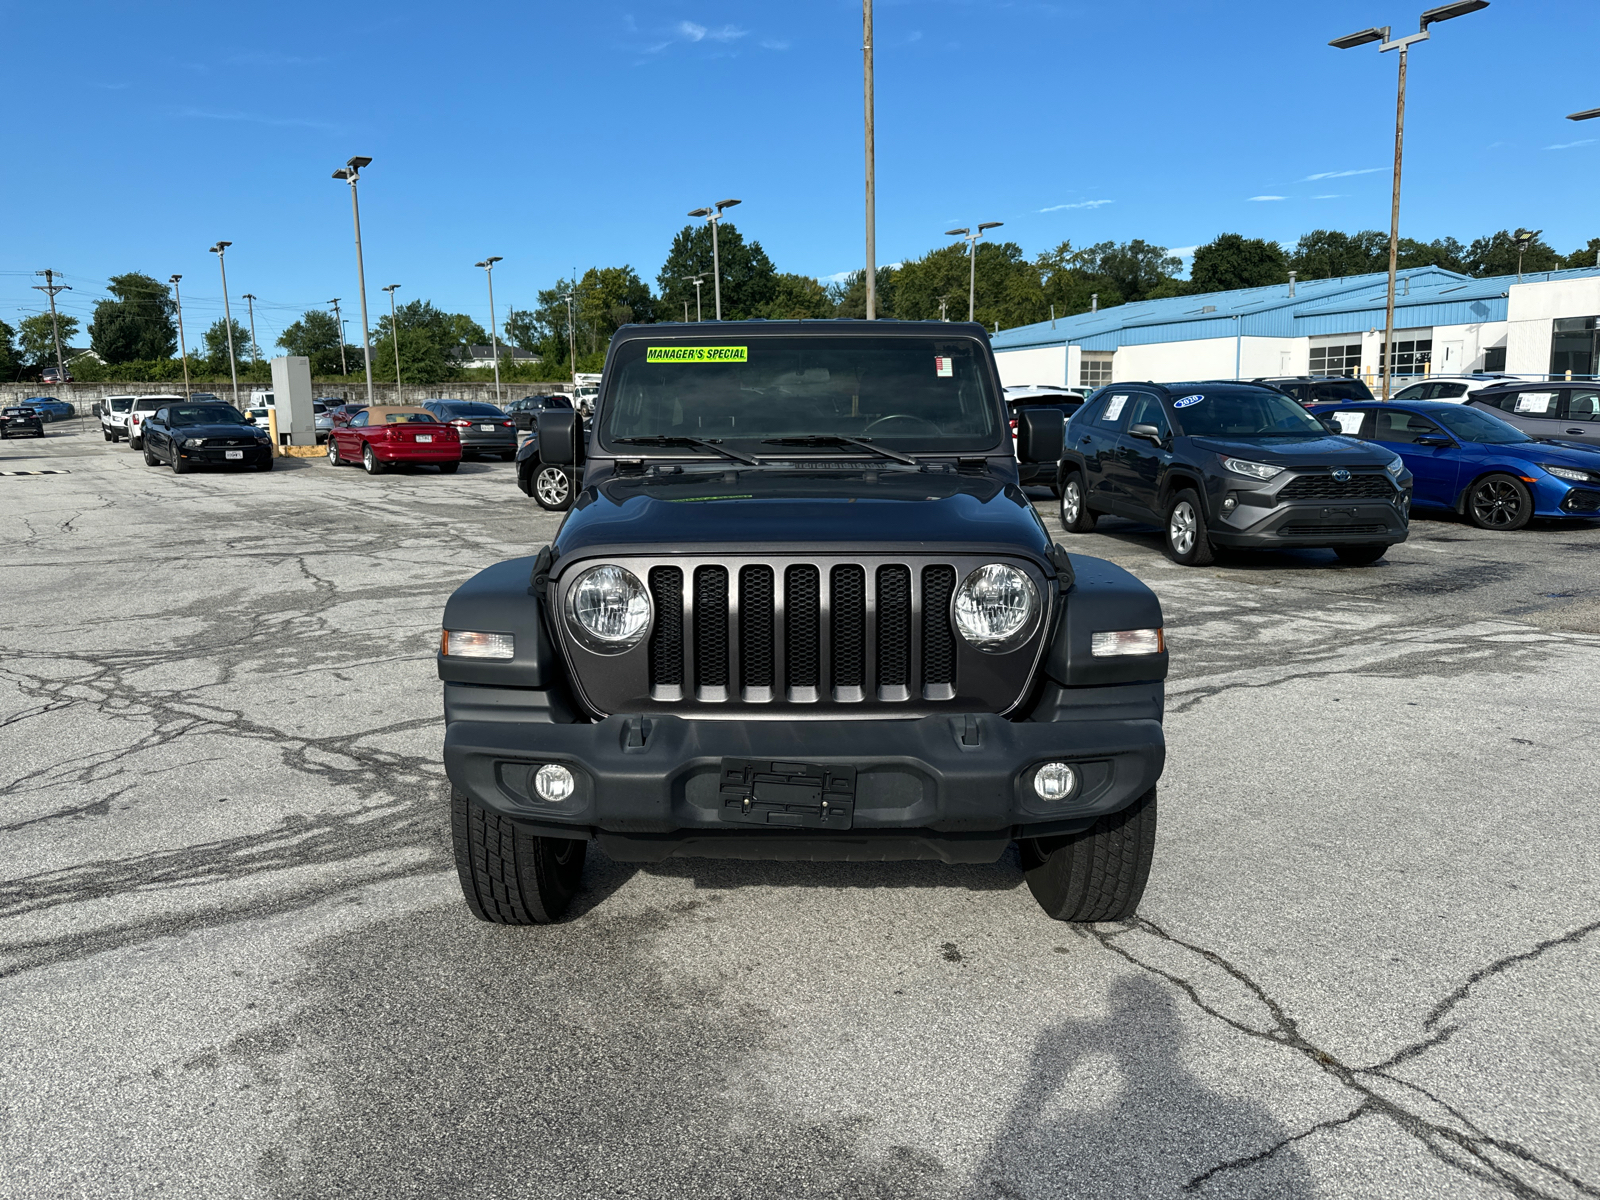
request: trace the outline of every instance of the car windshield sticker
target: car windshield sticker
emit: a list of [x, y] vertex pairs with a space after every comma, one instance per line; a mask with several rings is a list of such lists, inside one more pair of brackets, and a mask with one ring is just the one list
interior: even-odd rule
[[1352, 435], [1358, 435], [1360, 431], [1364, 417], [1363, 413], [1359, 411], [1334, 412], [1333, 417], [1343, 434]]
[[936, 377], [947, 378], [953, 377], [953, 359], [948, 356], [935, 356]]
[[1174, 409], [1183, 409], [1199, 403], [1205, 398], [1200, 394], [1193, 394], [1179, 399], [1174, 402]]
[[1103, 420], [1110, 422], [1118, 419], [1129, 397], [1125, 395], [1114, 395], [1110, 400]]
[[646, 363], [744, 363], [748, 361], [747, 346], [709, 346], [695, 347], [673, 346], [649, 346], [647, 350]]
[[1515, 411], [1519, 413], [1544, 414], [1549, 412], [1555, 397], [1555, 392], [1524, 392], [1518, 394]]

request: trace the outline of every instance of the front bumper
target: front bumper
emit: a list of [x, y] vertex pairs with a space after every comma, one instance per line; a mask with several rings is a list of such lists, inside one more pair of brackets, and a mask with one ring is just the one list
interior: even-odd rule
[[503, 452], [514, 451], [518, 448], [519, 439], [517, 430], [513, 428], [489, 433], [472, 430], [462, 430], [459, 435], [462, 452]]
[[[450, 780], [478, 803], [548, 836], [598, 840], [609, 856], [643, 862], [669, 857], [942, 858], [950, 861], [993, 861], [1015, 837], [1049, 836], [1089, 827], [1097, 817], [1124, 808], [1156, 783], [1164, 763], [1159, 684], [1136, 685], [1149, 694], [1111, 720], [1108, 707], [1083, 707], [1075, 711], [1090, 719], [1014, 722], [991, 714], [940, 714], [911, 720], [690, 720], [674, 716], [616, 716], [592, 724], [560, 723], [560, 704], [552, 704], [549, 692], [446, 683], [445, 763]], [[721, 763], [727, 757], [787, 760], [856, 768], [855, 806], [850, 829], [760, 828], [728, 814], [720, 796]], [[1054, 760], [1075, 765], [1081, 782], [1068, 800], [1046, 804], [1031, 787], [1033, 769]], [[561, 762], [578, 781], [573, 796], [559, 803], [542, 802], [532, 788], [532, 775], [541, 764]]]
[[[1214, 482], [1208, 489], [1208, 536], [1214, 545], [1244, 549], [1280, 549], [1292, 547], [1392, 544], [1405, 541], [1409, 533], [1409, 489], [1396, 488], [1390, 497], [1278, 499], [1275, 489], [1254, 489], [1231, 480]], [[1226, 511], [1226, 500], [1234, 498], [1236, 507]]]
[[[242, 466], [257, 465], [263, 461], [272, 459], [271, 443], [263, 442], [257, 445], [237, 447], [214, 447], [178, 448], [181, 458], [194, 465], [219, 466]], [[241, 454], [241, 458], [227, 458], [229, 451]]]

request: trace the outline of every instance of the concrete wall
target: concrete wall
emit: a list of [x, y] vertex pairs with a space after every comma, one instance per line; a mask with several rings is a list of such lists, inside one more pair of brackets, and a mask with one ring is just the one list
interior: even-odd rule
[[[88, 413], [95, 402], [109, 396], [150, 394], [183, 395], [183, 384], [138, 382], [117, 383], [78, 383], [55, 386], [35, 384], [0, 384], [0, 403], [14, 403], [31, 396], [48, 396], [73, 404], [81, 413]], [[416, 403], [426, 399], [453, 399], [495, 402], [495, 386], [491, 382], [402, 386], [397, 400], [395, 384], [374, 383], [374, 398], [379, 404]], [[366, 403], [365, 384], [341, 385], [313, 383], [313, 394], [318, 399], [331, 398], [338, 403]], [[572, 383], [503, 383], [500, 398], [505, 401], [532, 395], [573, 391]], [[224, 400], [231, 400], [231, 384], [198, 384], [192, 390], [212, 392]], [[270, 385], [241, 383], [239, 392], [241, 404], [248, 404], [251, 391], [258, 389], [270, 389]]]
[[1508, 290], [1508, 306], [1506, 371], [1515, 374], [1545, 374], [1550, 372], [1553, 322], [1557, 318], [1592, 316], [1600, 315], [1600, 277], [1513, 284]]
[[1002, 386], [1061, 385], [1068, 383], [1068, 355], [1066, 347], [1059, 345], [996, 352], [996, 360], [1001, 376]]
[[[1113, 358], [1113, 381], [1182, 381], [1202, 379], [1246, 379], [1302, 371], [1309, 354], [1307, 338], [1275, 338], [1246, 336], [1241, 339], [1231, 337], [1120, 347]], [[1286, 353], [1290, 364], [1287, 373], [1283, 368]]]

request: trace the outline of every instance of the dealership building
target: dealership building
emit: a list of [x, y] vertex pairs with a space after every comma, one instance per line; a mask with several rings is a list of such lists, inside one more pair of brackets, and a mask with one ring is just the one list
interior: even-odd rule
[[[992, 340], [1004, 385], [1063, 385], [1086, 389], [1113, 382], [1248, 379], [1266, 376], [1344, 374], [1375, 382], [1382, 374], [1387, 272], [1137, 302], [994, 333]], [[1396, 277], [1394, 374], [1501, 372], [1538, 377], [1599, 375], [1600, 267], [1481, 278], [1430, 267], [1404, 270]]]

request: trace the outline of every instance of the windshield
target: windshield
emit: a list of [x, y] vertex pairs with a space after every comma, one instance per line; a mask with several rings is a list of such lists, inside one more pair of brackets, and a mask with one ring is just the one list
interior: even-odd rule
[[175, 406], [170, 411], [170, 424], [175, 426], [227, 424], [245, 424], [244, 416], [230, 406], [222, 405], [209, 405], [205, 406]]
[[120, 413], [128, 411], [132, 403], [131, 399], [114, 399], [110, 401], [111, 412]]
[[742, 334], [734, 338], [627, 342], [617, 349], [608, 375], [603, 438], [691, 438], [750, 442], [749, 450], [777, 438], [857, 437], [900, 447], [945, 452], [989, 449], [997, 440], [998, 416], [995, 396], [982, 344], [969, 337], [772, 336]]
[[1535, 441], [1532, 437], [1510, 424], [1494, 416], [1476, 409], [1452, 407], [1428, 410], [1427, 414], [1462, 441], [1492, 444], [1515, 444]]
[[1246, 437], [1327, 436], [1327, 430], [1295, 401], [1274, 391], [1251, 389], [1222, 389], [1206, 387], [1200, 391], [1176, 398], [1173, 405], [1184, 433], [1190, 436]]

